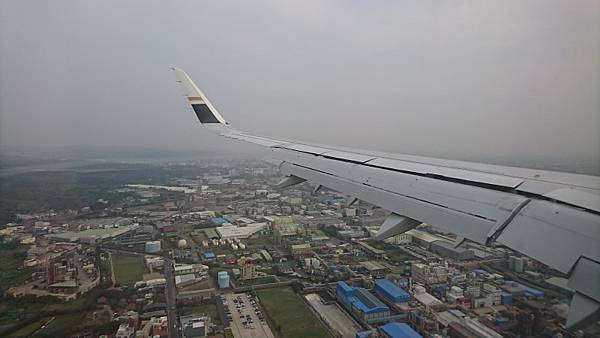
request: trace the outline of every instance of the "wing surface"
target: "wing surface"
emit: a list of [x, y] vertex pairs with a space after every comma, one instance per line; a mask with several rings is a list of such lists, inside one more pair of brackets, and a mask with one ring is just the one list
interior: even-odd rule
[[[175, 73], [185, 92], [187, 98], [202, 125], [218, 135], [268, 148], [270, 152], [267, 161], [279, 167], [280, 171], [290, 179], [281, 186], [287, 186], [307, 180], [387, 209], [393, 213], [382, 227], [380, 238], [406, 231], [423, 222], [482, 244], [499, 243], [520, 252], [569, 275], [569, 286], [576, 290], [567, 324], [570, 328], [600, 314], [600, 208], [600, 177], [540, 170], [511, 167], [379, 152], [264, 137], [237, 130], [230, 126], [182, 69], [174, 68]], [[595, 283], [585, 282], [594, 279]]]

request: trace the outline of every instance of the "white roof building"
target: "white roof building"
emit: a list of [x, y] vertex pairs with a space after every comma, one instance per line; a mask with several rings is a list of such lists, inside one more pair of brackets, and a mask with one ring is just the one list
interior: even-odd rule
[[217, 232], [222, 239], [239, 238], [247, 238], [257, 232], [262, 230], [266, 227], [267, 223], [253, 223], [246, 226], [240, 227], [241, 226], [228, 225], [216, 228]]

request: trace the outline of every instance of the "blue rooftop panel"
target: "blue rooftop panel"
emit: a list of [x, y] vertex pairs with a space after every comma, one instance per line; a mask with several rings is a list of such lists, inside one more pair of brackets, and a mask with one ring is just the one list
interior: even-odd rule
[[375, 291], [392, 303], [404, 303], [410, 301], [410, 294], [406, 292], [406, 291], [399, 287], [389, 280], [385, 279], [376, 279], [375, 282]]
[[533, 297], [539, 298], [543, 298], [544, 296], [544, 292], [537, 289], [532, 288], [522, 284], [518, 283], [521, 287], [524, 293], [529, 295]]
[[366, 314], [390, 311], [388, 307], [364, 288], [353, 288], [344, 282], [336, 282], [336, 293], [343, 304], [354, 307], [360, 311]]
[[221, 225], [226, 222], [225, 219], [224, 219], [220, 217], [215, 217], [211, 219], [211, 222], [216, 225]]
[[424, 338], [405, 323], [390, 323], [380, 327], [380, 331], [387, 337], [392, 338]]
[[342, 281], [343, 282], [338, 282], [336, 283], [336, 287], [337, 291], [340, 291], [347, 295], [351, 294], [353, 291], [353, 289], [346, 283]]
[[388, 307], [378, 299], [365, 289], [361, 288], [355, 288], [356, 301], [352, 304], [360, 310], [365, 313], [372, 313], [383, 312], [390, 311]]

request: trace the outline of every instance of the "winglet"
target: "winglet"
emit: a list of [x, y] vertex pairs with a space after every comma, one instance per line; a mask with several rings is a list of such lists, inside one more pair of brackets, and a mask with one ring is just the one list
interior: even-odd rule
[[226, 121], [186, 73], [182, 70], [176, 67], [172, 67], [181, 85], [185, 92], [185, 94], [189, 103], [195, 112], [198, 118], [202, 124], [218, 124], [229, 125]]

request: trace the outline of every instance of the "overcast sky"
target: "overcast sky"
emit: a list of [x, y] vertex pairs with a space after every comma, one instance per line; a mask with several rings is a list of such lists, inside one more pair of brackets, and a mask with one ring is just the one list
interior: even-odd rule
[[42, 1], [0, 0], [0, 145], [86, 145], [133, 146], [216, 150], [225, 141], [202, 130], [168, 67], [175, 65], [186, 70], [231, 124], [240, 129], [272, 136], [371, 149], [458, 158], [541, 158], [600, 161], [600, 1], [339, 1]]

